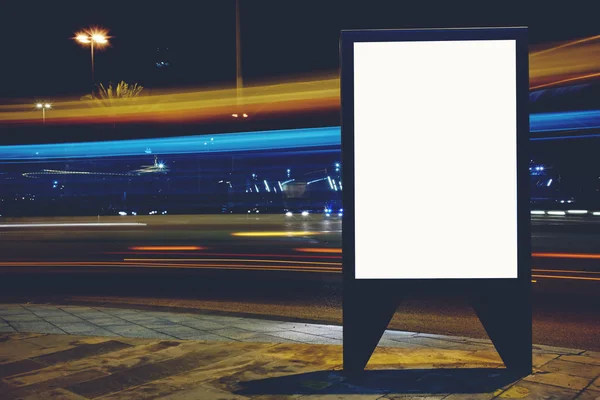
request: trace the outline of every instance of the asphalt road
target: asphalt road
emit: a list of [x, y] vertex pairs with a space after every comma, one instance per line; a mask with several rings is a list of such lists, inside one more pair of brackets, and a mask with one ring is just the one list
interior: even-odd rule
[[[4, 301], [81, 302], [186, 308], [239, 313], [334, 323], [341, 323], [341, 222], [339, 217], [262, 215], [180, 216], [157, 216], [2, 220], [0, 224], [0, 269]], [[600, 221], [567, 217], [562, 220], [534, 218], [532, 230], [534, 291], [534, 339], [535, 343], [600, 350], [597, 334], [600, 330], [600, 256]], [[465, 299], [455, 293], [441, 293], [432, 297], [414, 293], [400, 307], [390, 325], [394, 329], [486, 338], [484, 331]]]

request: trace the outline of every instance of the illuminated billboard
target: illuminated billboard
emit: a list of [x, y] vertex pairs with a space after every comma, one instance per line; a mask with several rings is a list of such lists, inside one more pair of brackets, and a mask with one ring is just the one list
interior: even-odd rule
[[[515, 279], [519, 277], [518, 196], [518, 125], [524, 116], [518, 114], [517, 38], [475, 38], [468, 32], [462, 37], [448, 35], [439, 40], [440, 35], [429, 40], [370, 40], [363, 31], [362, 39], [352, 42], [352, 68], [346, 77], [352, 83], [342, 87], [343, 139], [344, 160], [352, 153], [353, 176], [348, 177], [353, 188], [346, 210], [345, 229], [350, 218], [353, 224], [354, 279]], [[344, 237], [344, 253], [350, 250]]]

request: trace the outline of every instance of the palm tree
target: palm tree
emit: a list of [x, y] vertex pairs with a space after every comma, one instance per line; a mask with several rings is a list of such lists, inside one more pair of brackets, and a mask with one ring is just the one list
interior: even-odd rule
[[81, 100], [92, 101], [97, 105], [107, 107], [112, 106], [115, 100], [126, 100], [124, 99], [134, 100], [138, 98], [143, 90], [143, 86], [136, 84], [131, 85], [121, 80], [114, 88], [111, 82], [106, 88], [103, 84], [99, 85], [96, 92], [81, 97]]

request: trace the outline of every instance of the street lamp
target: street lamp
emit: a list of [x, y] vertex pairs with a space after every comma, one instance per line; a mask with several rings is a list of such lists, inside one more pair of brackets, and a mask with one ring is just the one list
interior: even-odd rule
[[[242, 70], [241, 59], [241, 44], [240, 21], [240, 17], [239, 0], [236, 0], [235, 4], [236, 8], [236, 74], [236, 105], [239, 112], [240, 106], [241, 94], [243, 86]], [[232, 114], [232, 118], [247, 118], [249, 114], [236, 112]]]
[[108, 40], [107, 31], [96, 28], [89, 28], [89, 29], [76, 33], [75, 39], [80, 43], [84, 45], [90, 45], [91, 55], [92, 82], [94, 85], [94, 51], [95, 47], [101, 47], [108, 44]]
[[46, 116], [46, 111], [47, 109], [51, 109], [51, 104], [47, 103], [37, 103], [36, 106], [37, 109], [41, 109], [42, 110], [43, 124], [45, 124]]

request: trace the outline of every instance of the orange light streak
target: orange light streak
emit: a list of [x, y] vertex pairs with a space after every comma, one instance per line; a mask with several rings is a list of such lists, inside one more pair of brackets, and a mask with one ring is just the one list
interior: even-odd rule
[[134, 247], [129, 247], [130, 250], [139, 251], [195, 251], [207, 249], [205, 247], [195, 246], [136, 246]]
[[339, 248], [296, 248], [295, 251], [311, 253], [336, 253], [341, 254], [343, 249]]
[[332, 265], [341, 266], [341, 262], [323, 262], [305, 261], [283, 260], [275, 260], [253, 259], [208, 259], [204, 258], [200, 259], [177, 259], [171, 258], [167, 259], [147, 258], [126, 258], [122, 261], [132, 261], [136, 262], [145, 261], [155, 262], [157, 261], [161, 262], [165, 261], [174, 262], [202, 261], [213, 262], [221, 262], [219, 261], [228, 262], [232, 261], [251, 262], [276, 263], [302, 264], [307, 265]]
[[532, 275], [532, 277], [537, 278], [557, 279], [574, 280], [597, 281], [600, 281], [600, 278], [588, 277], [567, 276], [547, 275]]
[[555, 258], [576, 259], [600, 259], [600, 254], [594, 254], [572, 253], [532, 253], [532, 257], [541, 258]]

